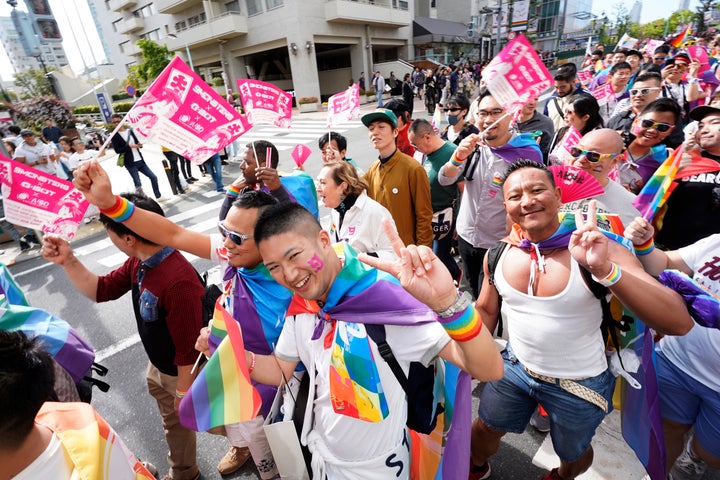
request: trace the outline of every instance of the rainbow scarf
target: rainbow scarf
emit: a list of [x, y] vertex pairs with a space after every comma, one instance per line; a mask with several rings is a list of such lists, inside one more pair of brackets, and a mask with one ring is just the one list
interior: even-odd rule
[[[336, 326], [325, 338], [325, 348], [333, 348], [331, 363], [331, 396], [339, 399], [334, 405], [338, 414], [367, 419], [378, 418], [384, 413], [381, 400], [381, 385], [372, 383], [376, 377], [375, 359], [371, 358], [367, 336], [354, 335], [351, 340], [338, 343], [339, 327], [343, 334], [356, 332], [360, 324], [417, 325], [436, 321], [435, 313], [404, 290], [395, 277], [370, 267], [359, 261], [355, 252], [346, 242], [334, 246], [342, 251], [344, 265], [335, 280], [322, 307], [315, 301], [306, 300], [296, 295], [288, 310], [288, 315], [307, 313], [316, 315], [319, 320], [311, 339], [316, 340], [321, 337], [326, 322], [331, 322]], [[472, 419], [470, 376], [448, 364], [444, 380], [445, 388], [452, 388], [452, 392], [445, 395], [445, 413], [442, 422], [438, 421], [440, 436], [433, 434], [442, 441], [443, 428], [447, 436], [443, 459], [439, 450], [420, 443], [413, 447], [413, 465], [423, 465], [428, 478], [434, 478], [436, 471], [440, 478], [467, 478], [469, 465], [470, 426]], [[373, 392], [368, 396], [360, 396], [367, 391]], [[368, 368], [373, 372], [362, 371]], [[337, 392], [339, 386], [344, 388]]]
[[642, 177], [643, 182], [647, 182], [668, 157], [668, 148], [664, 145], [660, 144], [652, 147], [648, 153], [634, 162], [627, 150], [624, 155], [624, 160], [635, 167], [638, 173]]
[[507, 144], [496, 148], [490, 147], [491, 151], [497, 156], [504, 159], [507, 163], [511, 164], [520, 159], [528, 159], [542, 164], [543, 158], [542, 153], [535, 139], [533, 133], [522, 133], [512, 138]]
[[22, 290], [17, 284], [10, 272], [4, 264], [0, 263], [0, 294], [4, 295], [8, 303], [15, 305], [30, 306]]
[[205, 431], [218, 426], [248, 421], [254, 418], [258, 415], [262, 401], [259, 393], [251, 384], [245, 356], [245, 349], [240, 326], [217, 300], [211, 327], [211, 337], [222, 339], [205, 366], [193, 383], [190, 389], [180, 403], [179, 412], [180, 422], [187, 428], [197, 431]]
[[61, 403], [47, 402], [41, 408], [36, 418], [36, 423], [47, 427], [56, 434], [66, 454], [70, 459], [74, 468], [72, 478], [106, 480], [150, 480], [155, 478], [149, 472], [127, 448], [121, 439], [102, 417], [87, 403]]

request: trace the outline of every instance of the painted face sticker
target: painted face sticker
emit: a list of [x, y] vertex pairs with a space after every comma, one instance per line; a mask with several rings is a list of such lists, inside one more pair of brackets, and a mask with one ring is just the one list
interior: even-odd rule
[[324, 267], [324, 263], [320, 257], [316, 252], [308, 262], [308, 265], [312, 268], [315, 273], [318, 273]]

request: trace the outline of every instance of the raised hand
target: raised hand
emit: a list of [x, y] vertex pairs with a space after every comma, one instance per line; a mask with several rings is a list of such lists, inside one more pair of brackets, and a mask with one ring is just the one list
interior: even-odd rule
[[427, 246], [404, 245], [395, 228], [385, 217], [382, 221], [382, 226], [394, 249], [398, 259], [392, 260], [376, 258], [363, 253], [359, 254], [359, 259], [370, 266], [389, 273], [396, 277], [407, 291], [417, 299], [436, 311], [442, 311], [452, 304], [457, 298], [457, 291], [450, 273], [438, 257]]
[[592, 199], [589, 203], [587, 218], [584, 218], [582, 213], [579, 209], [575, 213], [575, 217], [576, 229], [571, 236], [568, 247], [570, 253], [577, 263], [586, 268], [598, 278], [604, 278], [610, 272], [611, 268], [610, 262], [608, 256], [608, 240], [606, 236], [600, 232], [597, 226], [597, 209], [596, 202]]
[[651, 223], [641, 217], [636, 217], [625, 229], [623, 236], [631, 240], [634, 245], [642, 245], [652, 238], [654, 234], [654, 229]]
[[41, 251], [40, 251], [43, 257], [50, 262], [55, 264], [62, 265], [67, 261], [73, 257], [73, 252], [68, 242], [57, 235], [48, 235], [43, 236]]
[[83, 162], [74, 172], [74, 178], [73, 183], [78, 190], [82, 192], [89, 202], [97, 206], [102, 209], [112, 207], [116, 201], [112, 191], [112, 186], [108, 174], [97, 161], [93, 161]]

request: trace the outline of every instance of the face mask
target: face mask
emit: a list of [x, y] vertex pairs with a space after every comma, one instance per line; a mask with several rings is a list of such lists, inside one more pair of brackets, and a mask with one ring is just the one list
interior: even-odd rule
[[448, 123], [453, 126], [460, 122], [460, 117], [457, 115], [453, 115], [449, 114], [445, 116], [447, 117], [446, 118]]

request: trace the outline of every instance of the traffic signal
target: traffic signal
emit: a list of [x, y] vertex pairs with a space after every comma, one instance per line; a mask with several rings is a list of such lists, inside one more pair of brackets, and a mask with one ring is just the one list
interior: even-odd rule
[[62, 42], [62, 37], [58, 25], [55, 19], [43, 18], [36, 18], [36, 24], [37, 33], [41, 40], [41, 42]]

